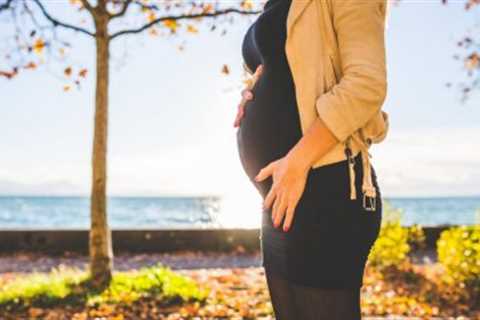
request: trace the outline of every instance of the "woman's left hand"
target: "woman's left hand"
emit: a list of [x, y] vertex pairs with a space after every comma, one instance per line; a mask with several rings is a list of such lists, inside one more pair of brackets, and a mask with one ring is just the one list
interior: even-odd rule
[[274, 226], [278, 227], [285, 215], [283, 227], [283, 231], [288, 231], [292, 223], [296, 207], [304, 191], [309, 169], [303, 163], [290, 153], [285, 156], [268, 164], [268, 165], [261, 169], [255, 178], [256, 181], [261, 181], [272, 175], [273, 182], [272, 186], [263, 203], [264, 209], [270, 208], [273, 201], [272, 219]]

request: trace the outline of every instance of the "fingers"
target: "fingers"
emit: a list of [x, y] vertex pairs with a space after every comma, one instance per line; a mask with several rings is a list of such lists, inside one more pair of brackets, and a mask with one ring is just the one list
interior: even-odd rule
[[246, 102], [253, 99], [253, 93], [247, 88], [241, 91], [242, 100], [240, 102], [238, 106], [238, 109], [236, 117], [233, 126], [237, 128], [240, 124], [240, 122], [244, 115], [245, 105]]
[[258, 182], [263, 180], [273, 174], [275, 166], [276, 166], [277, 162], [278, 161], [273, 161], [268, 164], [268, 165], [261, 169], [254, 179]]
[[255, 72], [252, 77], [253, 77], [254, 81], [255, 82], [256, 82], [263, 72], [263, 65], [261, 64], [259, 65], [258, 65], [255, 71]]
[[275, 227], [278, 227], [281, 223], [285, 215], [285, 211], [288, 203], [288, 197], [284, 191], [283, 193], [276, 197], [273, 210], [272, 217], [273, 223]]
[[235, 118], [233, 126], [236, 127], [238, 127], [240, 124], [240, 122], [244, 115], [244, 110], [245, 106], [241, 104], [239, 104], [238, 107], [236, 118]]
[[283, 228], [284, 231], [288, 231], [291, 227], [295, 211], [296, 207], [298, 203], [299, 199], [295, 199], [289, 201], [287, 209], [284, 223]]
[[241, 93], [242, 97], [246, 100], [249, 100], [253, 99], [253, 95], [252, 91], [247, 88], [246, 88], [241, 91]]
[[263, 204], [263, 208], [265, 209], [269, 209], [271, 206], [276, 196], [276, 193], [277, 189], [275, 184], [272, 186], [264, 200]]
[[234, 127], [238, 127], [244, 115], [244, 111], [245, 103], [248, 101], [253, 99], [253, 94], [251, 90], [263, 72], [263, 65], [260, 64], [255, 71], [255, 72], [249, 80], [248, 83], [247, 87], [241, 91], [242, 100], [241, 101], [239, 105], [239, 109], [236, 117], [233, 124]]

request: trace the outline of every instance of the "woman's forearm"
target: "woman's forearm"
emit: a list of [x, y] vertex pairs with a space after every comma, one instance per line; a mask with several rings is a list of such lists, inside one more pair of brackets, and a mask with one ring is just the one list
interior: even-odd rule
[[289, 152], [287, 156], [300, 166], [303, 170], [309, 170], [315, 162], [331, 150], [339, 141], [321, 119], [320, 117], [317, 117], [310, 127], [307, 130], [303, 136]]

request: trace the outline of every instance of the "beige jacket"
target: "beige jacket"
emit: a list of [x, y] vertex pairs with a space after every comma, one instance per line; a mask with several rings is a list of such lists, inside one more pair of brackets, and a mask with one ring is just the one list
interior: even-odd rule
[[[377, 143], [383, 140], [388, 130], [388, 115], [381, 110], [387, 91], [386, 56], [384, 39], [387, 0], [292, 0], [287, 20], [287, 36], [285, 49], [295, 85], [297, 104], [303, 134], [319, 116], [340, 142], [312, 166], [314, 168], [351, 158], [361, 152], [363, 168], [365, 172], [362, 187], [364, 205], [367, 210], [375, 210], [375, 189], [372, 183], [368, 149], [372, 143]], [[353, 162], [349, 160], [350, 180], [350, 199], [356, 199]]]

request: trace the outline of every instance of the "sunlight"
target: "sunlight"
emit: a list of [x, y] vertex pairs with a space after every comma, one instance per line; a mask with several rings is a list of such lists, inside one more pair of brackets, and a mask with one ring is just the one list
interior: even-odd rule
[[221, 201], [219, 213], [217, 219], [220, 226], [227, 228], [259, 228], [261, 221], [261, 196], [252, 185], [240, 183], [242, 184], [237, 185], [236, 189], [230, 191], [223, 196]]

